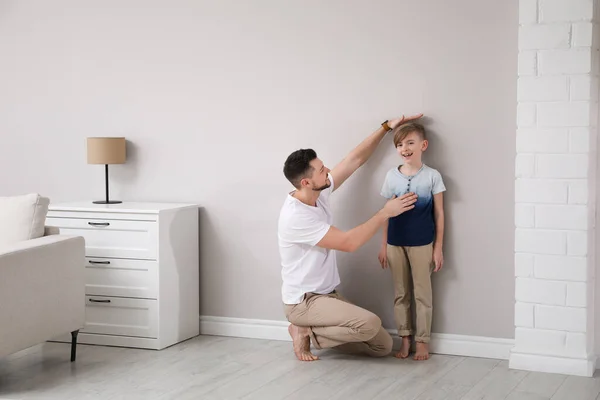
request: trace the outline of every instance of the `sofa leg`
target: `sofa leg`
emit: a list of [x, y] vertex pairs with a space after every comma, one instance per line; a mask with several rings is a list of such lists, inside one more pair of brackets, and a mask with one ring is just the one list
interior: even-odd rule
[[71, 332], [72, 339], [71, 346], [71, 362], [74, 362], [76, 358], [77, 338], [79, 330], [74, 330], [76, 331]]

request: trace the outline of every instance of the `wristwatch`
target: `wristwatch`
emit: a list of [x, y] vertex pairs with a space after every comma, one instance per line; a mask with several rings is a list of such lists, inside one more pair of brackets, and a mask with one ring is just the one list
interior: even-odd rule
[[388, 120], [385, 120], [381, 125], [387, 133], [388, 132], [391, 130], [391, 129], [388, 124]]

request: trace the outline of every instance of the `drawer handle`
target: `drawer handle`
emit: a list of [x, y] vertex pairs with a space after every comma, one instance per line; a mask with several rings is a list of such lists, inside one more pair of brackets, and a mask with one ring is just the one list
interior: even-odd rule
[[97, 261], [89, 260], [87, 261], [91, 264], [110, 264], [110, 261]]
[[89, 225], [94, 226], [109, 226], [110, 224], [111, 223], [105, 222], [101, 223], [93, 222], [88, 222]]
[[109, 303], [112, 301], [109, 299], [101, 300], [91, 299], [90, 297], [89, 301], [91, 302], [98, 303]]

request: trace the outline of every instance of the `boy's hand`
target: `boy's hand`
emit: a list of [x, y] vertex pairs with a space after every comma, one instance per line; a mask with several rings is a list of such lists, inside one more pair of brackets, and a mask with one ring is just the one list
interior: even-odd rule
[[388, 121], [388, 126], [392, 129], [404, 123], [406, 123], [420, 118], [424, 115], [421, 113], [419, 114], [409, 116], [405, 116], [403, 115], [399, 118], [392, 119]]
[[442, 249], [439, 247], [434, 247], [433, 254], [433, 259], [435, 267], [434, 272], [437, 272], [442, 269], [443, 264], [444, 260]]
[[382, 245], [379, 252], [378, 258], [381, 265], [382, 269], [384, 269], [388, 267], [387, 258], [387, 247], [386, 245]]

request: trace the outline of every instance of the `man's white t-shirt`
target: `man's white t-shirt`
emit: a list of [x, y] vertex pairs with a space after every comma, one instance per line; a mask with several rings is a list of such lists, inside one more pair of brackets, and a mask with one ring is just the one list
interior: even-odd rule
[[288, 194], [280, 212], [278, 231], [279, 248], [282, 267], [282, 299], [285, 304], [297, 304], [302, 302], [305, 294], [310, 292], [325, 294], [332, 292], [340, 283], [335, 251], [315, 246], [327, 233], [332, 223], [332, 214], [330, 208], [329, 198], [334, 189], [333, 177], [329, 174], [331, 186], [321, 192], [317, 200], [316, 206], [310, 206]]

